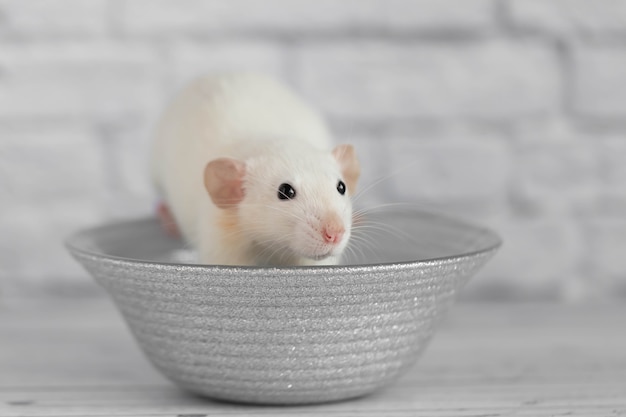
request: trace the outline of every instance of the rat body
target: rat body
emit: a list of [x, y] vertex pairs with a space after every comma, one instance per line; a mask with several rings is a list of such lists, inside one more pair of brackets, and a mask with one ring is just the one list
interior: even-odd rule
[[349, 145], [340, 145], [331, 150], [330, 134], [319, 115], [288, 90], [272, 80], [262, 76], [249, 74], [232, 74], [220, 76], [206, 76], [192, 83], [177, 96], [166, 110], [157, 129], [152, 158], [153, 179], [165, 203], [160, 217], [171, 218], [187, 242], [197, 249], [199, 259], [202, 263], [229, 265], [279, 265], [292, 266], [336, 263], [350, 236], [352, 221], [352, 206], [349, 196], [354, 193], [360, 170], [353, 147]]

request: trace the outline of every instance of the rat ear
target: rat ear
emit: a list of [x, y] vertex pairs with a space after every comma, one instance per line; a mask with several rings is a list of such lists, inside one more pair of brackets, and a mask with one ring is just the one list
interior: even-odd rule
[[343, 178], [347, 186], [349, 194], [353, 195], [356, 189], [357, 182], [360, 175], [360, 165], [353, 146], [349, 144], [342, 144], [334, 148], [332, 152], [333, 155], [339, 164], [342, 172]]
[[231, 207], [241, 202], [244, 196], [243, 182], [246, 171], [246, 167], [244, 162], [229, 158], [220, 158], [209, 162], [206, 166], [204, 172], [204, 185], [214, 204], [218, 207], [223, 209]]

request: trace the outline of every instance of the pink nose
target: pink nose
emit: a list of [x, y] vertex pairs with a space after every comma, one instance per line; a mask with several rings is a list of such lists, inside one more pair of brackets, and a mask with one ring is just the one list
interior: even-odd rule
[[339, 226], [328, 226], [324, 228], [323, 237], [326, 242], [335, 244], [340, 242], [343, 236], [345, 231], [343, 227]]

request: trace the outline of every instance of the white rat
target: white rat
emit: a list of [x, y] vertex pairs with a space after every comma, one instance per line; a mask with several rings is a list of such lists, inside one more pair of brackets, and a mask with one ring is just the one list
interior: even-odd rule
[[336, 264], [350, 237], [352, 222], [352, 206], [350, 197], [353, 193], [361, 170], [352, 145], [340, 145], [332, 149], [328, 129], [318, 114], [283, 86], [265, 76], [250, 74], [230, 74], [200, 78], [182, 91], [166, 110], [157, 129], [152, 158], [153, 179], [164, 201], [159, 210], [162, 221], [170, 232], [179, 231], [198, 253], [199, 261], [206, 264], [285, 266]]

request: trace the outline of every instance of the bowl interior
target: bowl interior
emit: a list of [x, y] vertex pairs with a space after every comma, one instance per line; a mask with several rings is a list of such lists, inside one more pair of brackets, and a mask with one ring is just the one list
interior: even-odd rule
[[[415, 209], [395, 209], [369, 214], [355, 221], [350, 244], [343, 257], [342, 265], [365, 265], [412, 262], [426, 260], [459, 257], [489, 251], [500, 245], [500, 238], [488, 229], [476, 226], [442, 215]], [[68, 239], [67, 243], [72, 250], [107, 257], [149, 262], [176, 263], [180, 264], [195, 263], [194, 253], [182, 240], [166, 236], [155, 219], [140, 219], [112, 224], [80, 232]]]
[[[351, 241], [342, 259], [342, 265], [364, 265], [411, 262], [464, 256], [489, 251], [500, 245], [500, 238], [488, 229], [476, 226], [442, 215], [415, 209], [396, 209], [367, 215], [354, 222]], [[175, 263], [195, 263], [195, 255], [192, 249], [181, 240], [167, 236], [155, 219], [142, 219], [112, 224], [80, 232], [70, 238], [67, 242], [71, 249], [100, 256], [150, 262]]]

